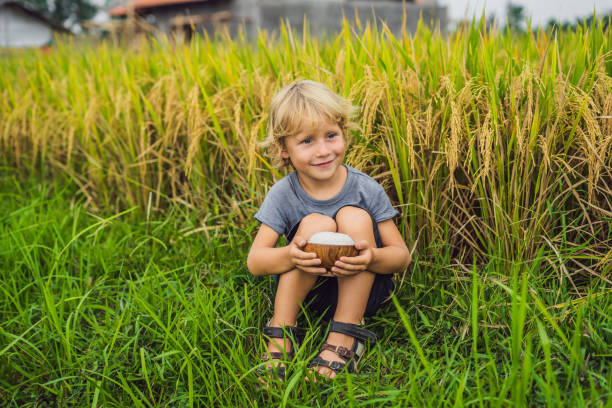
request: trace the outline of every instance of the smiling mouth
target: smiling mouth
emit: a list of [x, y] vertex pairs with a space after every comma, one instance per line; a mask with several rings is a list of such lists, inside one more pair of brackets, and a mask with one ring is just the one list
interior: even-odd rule
[[334, 160], [331, 160], [326, 162], [315, 164], [315, 166], [321, 166], [329, 164]]

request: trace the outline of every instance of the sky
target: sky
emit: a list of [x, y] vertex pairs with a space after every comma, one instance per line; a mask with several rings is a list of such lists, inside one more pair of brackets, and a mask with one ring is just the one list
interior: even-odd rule
[[[612, 0], [512, 0], [512, 4], [523, 6], [525, 11], [524, 15], [532, 17], [532, 26], [545, 26], [550, 19], [553, 18], [562, 22], [569, 22], [574, 23], [577, 18], [582, 18], [592, 15], [594, 9], [598, 15], [606, 14], [612, 12]], [[468, 18], [475, 14], [480, 17], [484, 8], [487, 17], [493, 13], [501, 26], [505, 25], [505, 11], [508, 0], [438, 0], [438, 4], [446, 6], [450, 22], [452, 27], [458, 21]]]

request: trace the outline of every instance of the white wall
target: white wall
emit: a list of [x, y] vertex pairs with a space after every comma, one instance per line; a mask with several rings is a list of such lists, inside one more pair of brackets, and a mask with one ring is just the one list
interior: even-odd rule
[[0, 47], [11, 48], [38, 47], [49, 43], [52, 39], [52, 30], [47, 24], [24, 12], [22, 10], [6, 6], [0, 6]]

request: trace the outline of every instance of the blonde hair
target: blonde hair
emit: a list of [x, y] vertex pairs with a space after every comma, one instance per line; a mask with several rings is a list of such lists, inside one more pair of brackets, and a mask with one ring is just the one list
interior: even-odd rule
[[273, 167], [280, 168], [290, 165], [290, 160], [281, 158], [281, 153], [283, 149], [284, 137], [296, 134], [308, 127], [314, 127], [323, 118], [336, 123], [342, 131], [345, 138], [346, 146], [350, 144], [350, 135], [349, 131], [359, 129], [358, 125], [351, 120], [359, 108], [352, 105], [350, 101], [333, 92], [324, 84], [310, 80], [299, 80], [282, 88], [271, 100], [269, 114], [266, 139], [258, 145], [266, 149]]

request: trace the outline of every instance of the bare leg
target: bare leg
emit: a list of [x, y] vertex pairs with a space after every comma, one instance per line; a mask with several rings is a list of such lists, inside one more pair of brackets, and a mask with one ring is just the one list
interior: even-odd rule
[[[298, 313], [299, 313], [301, 304], [317, 280], [317, 276], [302, 271], [298, 269], [294, 269], [280, 275], [275, 299], [274, 314], [268, 325], [273, 327], [290, 326], [295, 326]], [[314, 233], [324, 231], [336, 232], [336, 222], [331, 218], [321, 214], [313, 213], [305, 217], [301, 222], [295, 235], [306, 239], [310, 238]], [[287, 352], [291, 351], [290, 342], [286, 339], [284, 345], [281, 339], [273, 339], [268, 344], [268, 348], [270, 352], [277, 352], [284, 348]]]
[[[363, 318], [374, 279], [376, 274], [367, 271], [348, 277], [338, 277], [338, 302], [333, 320], [346, 323], [359, 324]], [[368, 240], [373, 248], [377, 246], [374, 238], [372, 221], [370, 215], [364, 210], [354, 207], [343, 207], [335, 217], [339, 232], [347, 234], [355, 241]], [[350, 348], [353, 344], [354, 338], [345, 334], [330, 332], [326, 342], [330, 344]], [[324, 359], [330, 361], [337, 361], [344, 362], [338, 355], [325, 349], [319, 355]], [[318, 367], [318, 372], [332, 378], [337, 374], [326, 367]]]

